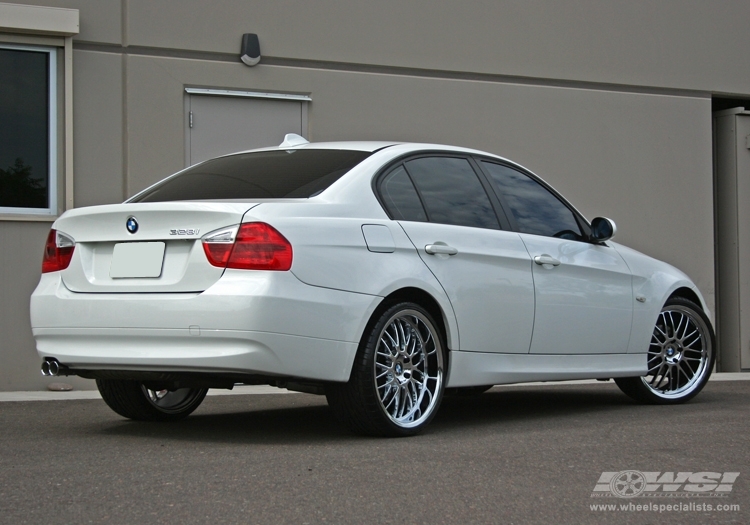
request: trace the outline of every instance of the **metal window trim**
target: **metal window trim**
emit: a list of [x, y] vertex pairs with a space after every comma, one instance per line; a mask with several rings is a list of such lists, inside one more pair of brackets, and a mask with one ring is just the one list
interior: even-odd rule
[[261, 92], [248, 91], [195, 88], [186, 87], [185, 90], [188, 94], [216, 96], [225, 96], [269, 99], [294, 101], [311, 102], [312, 98], [308, 95]]
[[4, 43], [0, 43], [0, 48], [7, 49], [45, 53], [49, 54], [48, 65], [48, 177], [47, 185], [48, 193], [48, 207], [42, 208], [0, 207], [0, 214], [11, 214], [21, 218], [27, 215], [46, 216], [57, 216], [59, 207], [58, 198], [59, 171], [58, 166], [58, 103], [57, 98], [58, 94], [57, 47], [20, 45]]

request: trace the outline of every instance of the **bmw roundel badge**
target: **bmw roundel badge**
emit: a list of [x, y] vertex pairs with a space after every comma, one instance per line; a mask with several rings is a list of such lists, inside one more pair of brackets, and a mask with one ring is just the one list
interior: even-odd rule
[[126, 221], [126, 227], [129, 233], [134, 234], [138, 231], [139, 226], [138, 222], [134, 216], [130, 216]]

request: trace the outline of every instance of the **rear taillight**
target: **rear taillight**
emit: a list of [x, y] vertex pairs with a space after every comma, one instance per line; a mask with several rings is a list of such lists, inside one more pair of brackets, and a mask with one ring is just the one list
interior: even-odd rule
[[261, 222], [253, 222], [227, 228], [209, 233], [202, 240], [204, 250], [210, 264], [218, 267], [227, 268], [257, 270], [269, 270], [286, 271], [290, 269], [292, 262], [292, 247], [288, 240], [272, 226]]
[[69, 265], [75, 248], [75, 241], [70, 237], [51, 228], [48, 236], [45, 247], [42, 265], [42, 273], [52, 272], [66, 269]]

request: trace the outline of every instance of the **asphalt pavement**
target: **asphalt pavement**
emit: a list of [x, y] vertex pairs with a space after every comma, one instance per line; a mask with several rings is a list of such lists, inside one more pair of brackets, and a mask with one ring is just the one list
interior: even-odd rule
[[[132, 422], [115, 415], [99, 398], [58, 401], [17, 401], [0, 403], [0, 524], [74, 524], [335, 523], [468, 524], [472, 523], [549, 524], [649, 523], [660, 524], [750, 524], [750, 381], [711, 381], [697, 399], [680, 406], [642, 406], [623, 396], [613, 383], [499, 386], [476, 398], [448, 398], [425, 433], [412, 438], [380, 439], [353, 436], [335, 421], [323, 397], [301, 394], [264, 393], [207, 397], [202, 406], [185, 421], [170, 424]], [[670, 474], [677, 477], [667, 498], [645, 492], [627, 498], [609, 479]], [[720, 493], [704, 483], [700, 492], [686, 490], [686, 477], [701, 473], [731, 481], [731, 472], [740, 474]]]

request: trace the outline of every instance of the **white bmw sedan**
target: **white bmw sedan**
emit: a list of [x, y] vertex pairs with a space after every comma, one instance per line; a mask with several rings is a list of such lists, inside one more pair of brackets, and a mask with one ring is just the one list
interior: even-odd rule
[[412, 435], [423, 429], [435, 415], [446, 392], [480, 393], [495, 384], [611, 377], [628, 396], [647, 403], [679, 403], [694, 397], [706, 384], [715, 361], [714, 336], [704, 300], [693, 281], [674, 267], [612, 242], [616, 225], [604, 217], [590, 222], [539, 177], [507, 159], [476, 150], [428, 144], [353, 142], [311, 144], [290, 134], [280, 146], [219, 157], [188, 168], [148, 188], [122, 204], [69, 210], [53, 224], [45, 247], [41, 280], [31, 298], [31, 322], [44, 375], [76, 375], [95, 380], [105, 402], [119, 415], [138, 420], [177, 420], [195, 411], [209, 388], [231, 388], [237, 384], [264, 384], [325, 395], [336, 416], [357, 433], [391, 436]]

